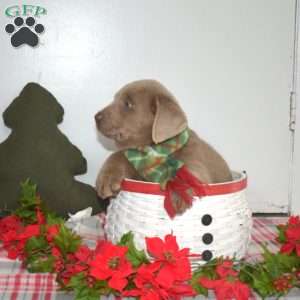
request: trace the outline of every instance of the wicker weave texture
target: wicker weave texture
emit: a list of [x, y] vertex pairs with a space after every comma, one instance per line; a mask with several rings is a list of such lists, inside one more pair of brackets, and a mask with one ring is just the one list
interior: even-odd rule
[[[164, 197], [160, 195], [145, 194], [125, 191], [121, 191], [117, 197], [113, 199], [108, 209], [107, 220], [105, 228], [108, 239], [115, 243], [118, 242], [123, 234], [132, 231], [134, 235], [136, 244], [138, 248], [145, 249], [145, 237], [151, 237], [156, 236], [163, 237], [167, 234], [174, 233], [181, 248], [186, 247], [190, 248], [192, 253], [202, 254], [206, 251], [212, 254], [211, 258], [221, 256], [226, 256], [240, 258], [244, 257], [250, 239], [250, 235], [252, 224], [251, 212], [245, 197], [245, 190], [237, 192], [223, 195], [202, 197], [202, 198], [195, 197], [193, 206], [182, 215], [170, 219], [163, 207]], [[204, 218], [212, 219], [210, 224], [204, 225]], [[201, 260], [195, 261], [201, 263]]]

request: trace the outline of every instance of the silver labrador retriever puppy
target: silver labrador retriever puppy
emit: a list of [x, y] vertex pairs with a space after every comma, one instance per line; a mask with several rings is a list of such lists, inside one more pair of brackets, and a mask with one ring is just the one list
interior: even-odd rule
[[[98, 130], [105, 136], [114, 140], [119, 150], [108, 157], [99, 173], [96, 184], [96, 188], [100, 197], [105, 198], [114, 196], [119, 192], [121, 183], [124, 178], [129, 178], [139, 180], [143, 180], [134, 168], [125, 157], [122, 150], [141, 147], [148, 145], [160, 143], [178, 134], [188, 127], [186, 115], [185, 115], [174, 96], [160, 83], [154, 80], [140, 80], [127, 84], [117, 92], [112, 103], [97, 113], [95, 117]], [[190, 129], [190, 137], [186, 145], [182, 148], [174, 153], [174, 157], [183, 161], [185, 165], [190, 171], [194, 175], [201, 181], [205, 183], [213, 183], [224, 182], [232, 180], [230, 169], [224, 159], [208, 144], [197, 136], [195, 132]]]

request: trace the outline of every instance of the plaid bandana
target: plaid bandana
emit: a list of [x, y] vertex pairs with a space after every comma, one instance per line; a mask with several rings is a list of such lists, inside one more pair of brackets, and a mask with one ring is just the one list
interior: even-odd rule
[[159, 144], [150, 146], [146, 146], [139, 149], [130, 149], [125, 151], [125, 155], [128, 160], [134, 167], [141, 176], [146, 180], [151, 182], [155, 182], [159, 183], [163, 190], [165, 189], [168, 181], [175, 176], [177, 170], [181, 168], [184, 164], [182, 161], [175, 159], [172, 155], [174, 152], [182, 148], [187, 142], [189, 138], [189, 130], [187, 129], [182, 132], [176, 136], [165, 141]]
[[128, 160], [145, 180], [159, 183], [162, 189], [165, 190], [164, 208], [172, 219], [177, 213], [185, 210], [185, 207], [191, 207], [194, 195], [203, 196], [206, 194], [205, 185], [203, 184], [185, 167], [183, 162], [174, 158], [173, 153], [185, 146], [189, 138], [189, 130], [187, 129], [178, 135], [159, 144], [150, 146], [146, 146], [140, 149], [128, 149], [124, 154]]

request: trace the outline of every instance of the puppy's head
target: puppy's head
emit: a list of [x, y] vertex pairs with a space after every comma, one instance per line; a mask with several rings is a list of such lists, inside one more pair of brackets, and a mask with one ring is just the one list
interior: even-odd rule
[[117, 146], [121, 149], [135, 148], [140, 147], [154, 143], [159, 143], [172, 137], [178, 134], [187, 127], [187, 120], [185, 115], [172, 94], [162, 85], [158, 82], [153, 80], [141, 80], [127, 84], [117, 92], [112, 103], [95, 115], [95, 118], [98, 130], [104, 135], [115, 140]]

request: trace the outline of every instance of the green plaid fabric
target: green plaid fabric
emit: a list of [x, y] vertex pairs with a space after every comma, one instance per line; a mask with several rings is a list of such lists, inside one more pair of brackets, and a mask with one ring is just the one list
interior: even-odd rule
[[130, 162], [141, 176], [147, 181], [160, 183], [161, 187], [164, 189], [168, 181], [176, 174], [177, 170], [181, 168], [184, 164], [182, 161], [175, 159], [172, 155], [174, 152], [182, 148], [187, 142], [189, 138], [189, 129], [186, 129], [178, 135], [165, 141], [161, 143], [156, 145], [146, 146], [140, 149], [130, 149], [125, 151], [124, 153], [129, 162]]

